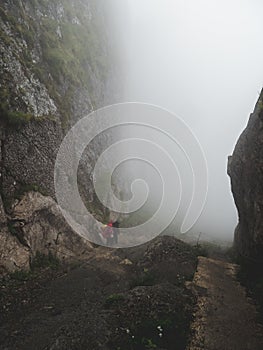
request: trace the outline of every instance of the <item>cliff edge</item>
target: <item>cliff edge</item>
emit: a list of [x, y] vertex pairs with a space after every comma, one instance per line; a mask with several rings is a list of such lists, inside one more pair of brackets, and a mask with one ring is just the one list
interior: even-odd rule
[[243, 256], [248, 257], [256, 261], [263, 261], [263, 89], [254, 110], [251, 115], [247, 126], [238, 141], [232, 156], [229, 157], [228, 168], [228, 173], [231, 179], [232, 191], [237, 208], [239, 217], [239, 222], [235, 232], [235, 236], [234, 243], [238, 253]]

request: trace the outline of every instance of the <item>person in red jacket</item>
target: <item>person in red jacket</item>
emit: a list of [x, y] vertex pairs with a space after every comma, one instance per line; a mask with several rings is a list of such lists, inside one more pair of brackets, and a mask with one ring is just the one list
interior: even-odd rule
[[113, 246], [114, 242], [113, 224], [113, 223], [111, 220], [103, 230], [102, 233], [103, 237], [107, 240], [106, 241], [107, 246]]
[[118, 221], [115, 221], [115, 223], [114, 221], [112, 225], [113, 229], [113, 242], [116, 246], [118, 244], [118, 240], [119, 228], [120, 225]]

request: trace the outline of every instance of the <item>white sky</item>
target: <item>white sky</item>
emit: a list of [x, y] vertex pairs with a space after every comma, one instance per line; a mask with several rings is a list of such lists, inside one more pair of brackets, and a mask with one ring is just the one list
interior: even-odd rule
[[246, 124], [263, 84], [263, 47], [262, 43], [263, 23], [263, 1], [259, 0], [127, 0], [129, 15], [123, 29], [123, 36], [126, 48], [127, 80], [126, 100], [152, 103], [170, 110], [186, 121], [198, 138], [205, 151], [209, 166], [210, 184], [207, 207], [199, 222], [197, 229], [213, 235], [232, 236], [237, 219], [226, 171], [227, 156], [231, 154], [237, 139]]

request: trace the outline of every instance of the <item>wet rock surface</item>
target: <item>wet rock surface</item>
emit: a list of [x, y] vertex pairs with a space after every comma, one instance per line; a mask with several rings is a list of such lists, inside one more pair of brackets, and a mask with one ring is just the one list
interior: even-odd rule
[[[64, 223], [55, 203], [51, 203], [51, 198], [41, 198], [37, 195], [30, 195], [28, 201], [22, 205], [19, 218], [13, 210], [24, 194], [34, 191], [55, 199], [54, 180], [54, 166], [59, 147], [67, 131], [80, 119], [98, 108], [114, 103], [120, 97], [119, 80], [120, 67], [117, 63], [116, 47], [111, 46], [115, 34], [108, 11], [108, 3], [102, 0], [77, 0], [73, 2], [69, 0], [54, 2], [50, 0], [23, 1], [3, 0], [0, 6], [0, 222], [1, 226], [0, 241], [0, 271], [28, 268], [30, 259], [38, 251], [45, 254], [49, 250], [63, 260], [66, 255], [78, 258], [88, 246]], [[106, 211], [96, 198], [92, 182], [92, 170], [99, 155], [112, 140], [113, 135], [106, 134], [97, 137], [86, 150], [79, 168], [79, 187], [84, 202], [93, 214], [97, 214], [101, 220]], [[35, 209], [29, 216], [27, 212], [31, 204]]]
[[263, 93], [262, 91], [254, 111], [251, 115], [247, 126], [238, 141], [233, 154], [229, 159], [228, 172], [231, 178], [232, 189], [239, 216], [239, 223], [236, 229], [235, 236], [235, 245], [240, 255], [251, 258], [256, 262], [262, 262], [263, 252], [263, 171], [263, 156], [262, 152], [263, 146], [263, 113], [262, 111]]
[[[77, 0], [73, 3], [68, 0], [64, 0], [58, 3], [40, 0], [19, 2], [11, 0], [6, 0], [1, 2], [0, 11], [0, 157], [0, 189], [6, 210], [20, 192], [29, 187], [36, 186], [43, 192], [54, 197], [54, 164], [58, 148], [67, 130], [80, 119], [100, 107], [114, 103], [119, 96], [118, 83], [115, 74], [116, 64], [116, 54], [112, 52], [109, 36], [114, 36], [107, 11], [108, 5], [102, 0]], [[111, 137], [107, 135], [93, 142], [84, 164], [92, 168], [97, 157]], [[88, 174], [83, 180], [83, 185], [88, 196], [89, 201], [93, 201], [94, 192]]]
[[[31, 261], [37, 254], [46, 255], [51, 255], [62, 262], [78, 261], [82, 259], [86, 260], [92, 249], [92, 245], [86, 240], [75, 232], [72, 229], [65, 220], [56, 202], [50, 197], [44, 196], [37, 192], [29, 192], [24, 195], [20, 201], [17, 201], [13, 207], [12, 213], [5, 219], [9, 221], [2, 227], [0, 235], [0, 264], [2, 272], [10, 272], [22, 269], [28, 269]], [[83, 230], [83, 237], [85, 232], [80, 226], [80, 231]]]

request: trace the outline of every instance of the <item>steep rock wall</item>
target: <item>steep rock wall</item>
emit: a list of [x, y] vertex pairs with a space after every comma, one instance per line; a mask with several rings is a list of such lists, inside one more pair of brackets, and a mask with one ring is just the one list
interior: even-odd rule
[[239, 222], [235, 232], [235, 246], [240, 254], [256, 260], [263, 260], [263, 89], [257, 103], [254, 111], [251, 115], [247, 126], [238, 141], [233, 154], [229, 159], [228, 172], [231, 178], [232, 191], [237, 208], [239, 217]]
[[[119, 101], [121, 88], [117, 86], [120, 82], [116, 77], [120, 68], [117, 61], [117, 53], [109, 10], [109, 2], [105, 0], [61, 0], [57, 1], [45, 0], [3, 0], [0, 5], [0, 189], [1, 231], [0, 268], [10, 270], [28, 267], [30, 259], [37, 251], [47, 252], [44, 240], [56, 236], [62, 219], [56, 207], [53, 182], [54, 164], [58, 148], [66, 132], [77, 120], [98, 108]], [[112, 139], [113, 135], [103, 135], [94, 140], [85, 154], [82, 187], [88, 203], [94, 208], [95, 196], [91, 181], [91, 174], [96, 158]], [[27, 197], [36, 204], [40, 201], [44, 208], [31, 214], [40, 224], [34, 220], [36, 232], [34, 238], [28, 238], [31, 228], [27, 231], [28, 224], [22, 230], [18, 227], [12, 229], [13, 223], [21, 221], [17, 216], [17, 206]], [[67, 238], [54, 245], [53, 250], [76, 253], [83, 241], [63, 224], [63, 228]], [[99, 207], [100, 216], [104, 215], [103, 209]], [[46, 201], [39, 193], [48, 197]]]
[[[100, 0], [62, 0], [57, 2], [38, 0], [17, 1], [5, 0], [0, 7], [0, 127], [1, 157], [0, 161], [1, 183], [1, 189], [5, 205], [27, 186], [37, 186], [48, 194], [53, 196], [53, 180], [52, 176], [55, 155], [58, 147], [66, 130], [80, 118], [95, 109], [115, 100], [114, 87], [109, 88], [114, 65], [112, 61], [109, 42], [110, 26], [107, 16], [107, 2]], [[95, 141], [93, 147], [95, 150], [87, 162], [90, 164], [101, 145], [105, 146], [105, 139]]]

